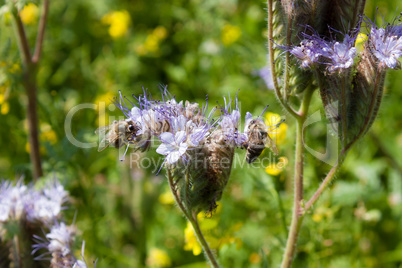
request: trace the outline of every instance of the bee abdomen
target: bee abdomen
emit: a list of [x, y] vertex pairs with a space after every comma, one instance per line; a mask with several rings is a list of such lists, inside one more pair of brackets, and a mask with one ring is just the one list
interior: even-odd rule
[[257, 145], [249, 145], [249, 147], [247, 149], [246, 159], [248, 164], [250, 164], [254, 162], [261, 154], [265, 147], [262, 143], [262, 145], [255, 144]]

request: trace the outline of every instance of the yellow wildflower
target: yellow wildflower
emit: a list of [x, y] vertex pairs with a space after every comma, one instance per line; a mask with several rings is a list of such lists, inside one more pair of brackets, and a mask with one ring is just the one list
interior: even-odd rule
[[363, 33], [359, 33], [356, 39], [356, 41], [355, 45], [358, 51], [362, 51], [363, 49], [363, 43], [368, 40], [368, 36], [367, 35]]
[[159, 50], [159, 38], [156, 36], [152, 34], [150, 35], [148, 35], [146, 40], [144, 44], [144, 48], [149, 52], [155, 52]]
[[28, 4], [24, 6], [24, 7], [20, 12], [20, 16], [23, 23], [27, 25], [35, 24], [37, 21], [39, 13], [39, 9], [36, 5], [32, 3], [28, 3]]
[[166, 251], [156, 248], [152, 248], [147, 259], [147, 266], [154, 267], [170, 267], [171, 265], [171, 260], [169, 256]]
[[110, 92], [108, 92], [99, 96], [95, 99], [95, 104], [97, 104], [97, 106], [96, 107], [99, 113], [99, 117], [98, 118], [97, 123], [99, 127], [104, 126], [108, 124], [108, 122], [107, 117], [108, 119], [106, 105], [108, 103], [110, 103], [114, 96], [114, 94]]
[[188, 221], [185, 231], [185, 241], [184, 250], [188, 251], [192, 251], [195, 256], [200, 255], [202, 251], [202, 248], [198, 241], [193, 229], [193, 228], [189, 222]]
[[123, 10], [124, 11], [114, 11], [107, 14], [103, 16], [102, 20], [101, 20], [103, 24], [110, 25], [109, 30], [108, 29], [109, 34], [113, 39], [117, 39], [122, 37], [125, 36], [128, 31], [131, 19], [129, 14], [127, 11]]
[[156, 36], [157, 38], [161, 40], [166, 38], [167, 34], [167, 32], [166, 28], [162, 26], [157, 26], [159, 27], [156, 27], [153, 31], [152, 35]]
[[175, 200], [173, 196], [173, 195], [170, 190], [168, 190], [166, 191], [160, 195], [158, 199], [161, 204], [169, 205], [174, 204]]
[[249, 257], [249, 262], [253, 264], [257, 264], [261, 262], [261, 257], [260, 255], [256, 253], [252, 253]]
[[135, 47], [135, 51], [138, 55], [143, 56], [147, 54], [147, 50], [145, 48], [143, 44], [139, 45]]
[[12, 74], [19, 73], [21, 70], [21, 68], [19, 64], [15, 63], [11, 65], [9, 69], [9, 72]]
[[5, 99], [5, 96], [2, 94], [0, 94], [0, 105], [4, 103]]
[[0, 110], [1, 114], [5, 115], [6, 113], [7, 115], [10, 109], [9, 103], [8, 102], [4, 102], [1, 104], [1, 108]]
[[239, 39], [241, 35], [241, 31], [240, 27], [228, 24], [224, 26], [221, 32], [221, 39], [224, 45], [227, 46], [231, 45]]
[[[289, 126], [285, 123], [281, 123], [279, 127], [271, 131], [269, 131], [269, 135], [274, 141], [278, 145], [283, 144], [286, 137], [286, 133]], [[268, 127], [269, 130], [271, 125], [272, 126], [273, 126], [281, 121], [281, 116], [275, 113], [267, 112], [265, 116], [265, 123]]]
[[57, 136], [56, 132], [52, 129], [50, 125], [46, 124], [42, 124], [40, 128], [41, 130], [40, 138], [45, 141], [47, 141], [52, 144], [55, 144], [57, 141]]
[[265, 170], [268, 174], [275, 176], [280, 174], [284, 169], [288, 163], [288, 159], [285, 157], [280, 157], [278, 163], [273, 163], [267, 166]]

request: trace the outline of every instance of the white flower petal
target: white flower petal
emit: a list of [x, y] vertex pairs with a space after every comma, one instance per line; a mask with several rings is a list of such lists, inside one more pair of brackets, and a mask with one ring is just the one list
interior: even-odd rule
[[176, 133], [175, 136], [175, 143], [178, 144], [182, 143], [186, 138], [186, 132], [184, 131], [180, 131]]
[[169, 132], [165, 132], [160, 135], [160, 140], [164, 143], [170, 144], [174, 144], [175, 142], [175, 138], [173, 134], [174, 133]]

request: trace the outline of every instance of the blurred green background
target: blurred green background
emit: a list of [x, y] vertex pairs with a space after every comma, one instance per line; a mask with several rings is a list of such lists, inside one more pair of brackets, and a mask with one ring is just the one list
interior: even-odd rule
[[[76, 105], [86, 103], [96, 104], [97, 109], [83, 109], [74, 114], [71, 128], [75, 138], [83, 142], [98, 141], [93, 131], [111, 116], [122, 116], [121, 112], [113, 107], [110, 100], [120, 89], [124, 95], [141, 94], [143, 85], [158, 99], [158, 84], [166, 84], [176, 99], [203, 102], [208, 94], [210, 104], [222, 103], [222, 96], [233, 95], [239, 90], [242, 116], [248, 111], [259, 114], [267, 103], [270, 111], [286, 118], [272, 91], [268, 90], [256, 71], [266, 65], [266, 3], [262, 1], [209, 1], [70, 0], [51, 2], [43, 54], [38, 75], [38, 107], [42, 163], [46, 176], [59, 178], [71, 194], [71, 201], [65, 213], [65, 222], [71, 223], [76, 212], [76, 224], [81, 231], [77, 239], [76, 256], [80, 256], [80, 242], [86, 240], [85, 257], [88, 263], [98, 258], [98, 267], [206, 267], [205, 259], [186, 221], [172, 201], [163, 170], [157, 177], [158, 164], [144, 168], [130, 167], [129, 158], [121, 163], [115, 148], [98, 152], [97, 148], [81, 149], [71, 144], [66, 137], [64, 123], [67, 113]], [[389, 71], [386, 82], [386, 92], [378, 118], [371, 131], [350, 153], [331, 190], [324, 194], [302, 227], [295, 267], [402, 267], [402, 161], [402, 125], [401, 92], [402, 71]], [[287, 116], [287, 128], [281, 129], [280, 156], [274, 160], [287, 165], [280, 170], [267, 166], [235, 166], [216, 215], [209, 219], [201, 217], [201, 226], [224, 267], [278, 267], [283, 253], [292, 207], [292, 174], [295, 122]], [[27, 183], [32, 180], [27, 139], [26, 96], [21, 83], [21, 62], [10, 16], [1, 10], [0, 47], [0, 178], [12, 179], [24, 176]], [[306, 153], [305, 198], [312, 194], [331, 166]], [[327, 128], [324, 119], [308, 127], [307, 144], [316, 151], [325, 152]], [[22, 17], [31, 46], [36, 39], [40, 3], [33, 1], [26, 6]], [[368, 1], [365, 14], [373, 20], [376, 7], [389, 22], [397, 13], [398, 1]], [[319, 97], [316, 92], [311, 111], [323, 111]], [[159, 156], [151, 150], [148, 154], [158, 161]], [[244, 159], [244, 151], [239, 151], [238, 159]], [[106, 112], [98, 108], [106, 102]], [[384, 18], [377, 16], [380, 24]]]

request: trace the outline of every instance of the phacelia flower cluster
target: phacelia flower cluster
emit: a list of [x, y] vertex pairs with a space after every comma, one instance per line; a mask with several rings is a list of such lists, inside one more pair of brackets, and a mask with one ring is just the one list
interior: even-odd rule
[[[357, 35], [359, 28], [355, 29], [351, 34], [343, 34], [343, 41], [332, 40], [328, 40], [316, 33], [312, 27], [306, 25], [306, 31], [313, 34], [302, 33], [303, 40], [296, 46], [278, 46], [283, 50], [287, 51], [301, 61], [302, 68], [310, 68], [322, 64], [327, 66], [327, 70], [331, 73], [351, 68], [354, 63], [354, 58], [358, 55], [355, 46]], [[392, 25], [388, 24], [385, 28], [378, 27], [366, 17], [369, 30], [366, 46], [378, 61], [378, 65], [385, 68], [400, 69], [400, 63], [397, 59], [402, 56], [402, 25]], [[330, 32], [339, 32], [329, 27]]]
[[379, 28], [372, 23], [371, 26], [371, 30], [369, 36], [369, 47], [374, 55], [379, 61], [381, 66], [387, 67], [393, 69], [400, 69], [401, 65], [397, 58], [402, 57], [402, 25], [387, 25], [386, 28]]
[[[213, 135], [218, 129], [220, 137], [225, 140], [225, 144], [232, 145], [239, 147], [247, 147], [247, 135], [238, 131], [238, 126], [240, 118], [237, 95], [234, 100], [224, 98], [225, 105], [221, 107], [216, 106], [208, 113], [208, 103], [200, 107], [198, 103], [185, 102], [181, 101], [177, 102], [164, 86], [162, 90], [162, 100], [153, 100], [151, 96], [144, 90], [144, 95], [135, 98], [138, 104], [130, 103], [134, 107], [130, 108], [125, 104], [130, 101], [120, 95], [120, 99], [114, 102], [123, 112], [127, 118], [125, 121], [133, 125], [134, 132], [128, 130], [118, 135], [123, 136], [124, 140], [121, 144], [134, 145], [134, 149], [144, 151], [148, 149], [152, 139], [162, 142], [156, 150], [156, 152], [166, 157], [165, 160], [166, 164], [175, 165], [179, 160], [186, 162], [190, 160], [189, 157], [190, 152], [196, 148], [204, 146], [207, 139]], [[220, 111], [220, 117], [214, 118], [218, 111]], [[234, 101], [235, 107], [231, 109]]]
[[236, 148], [248, 149], [247, 162], [252, 163], [263, 151], [268, 134], [267, 127], [262, 120], [247, 120], [244, 133], [239, 130], [239, 123], [241, 116], [239, 108], [237, 95], [233, 98], [224, 98], [224, 106], [217, 105], [208, 112], [208, 103], [201, 106], [197, 103], [178, 101], [163, 87], [162, 92], [162, 100], [155, 100], [144, 90], [143, 96], [135, 97], [137, 104], [130, 102], [133, 107], [129, 108], [126, 104], [130, 101], [121, 95], [119, 100], [115, 100], [115, 104], [122, 110], [126, 117], [124, 121], [115, 122], [115, 126], [122, 126], [122, 130], [115, 127], [102, 139], [111, 142], [118, 139], [111, 139], [107, 136], [119, 137], [117, 147], [127, 144], [127, 150], [131, 143], [135, 150], [145, 151], [150, 147], [151, 139], [160, 142], [155, 152], [165, 156], [164, 165], [166, 167], [173, 192], [184, 206], [191, 210], [211, 212], [215, 209], [216, 203], [221, 197], [230, 175], [234, 154]]
[[64, 209], [63, 204], [68, 200], [68, 193], [65, 191], [63, 186], [56, 180], [50, 183], [47, 183], [43, 189], [37, 190], [32, 186], [27, 186], [23, 184], [21, 180], [14, 185], [8, 181], [3, 181], [0, 186], [0, 223], [9, 221], [11, 220], [16, 221], [24, 219], [31, 223], [41, 222], [42, 223], [50, 223], [60, 216], [60, 212]]
[[[56, 224], [51, 227], [49, 233], [45, 234], [45, 239], [39, 236], [33, 235], [37, 243], [32, 246], [33, 248], [32, 254], [34, 254], [40, 250], [44, 248], [46, 252], [36, 257], [35, 260], [41, 260], [50, 259], [50, 267], [63, 267], [84, 268], [88, 268], [84, 260], [77, 260], [73, 254], [74, 249], [73, 246], [75, 238], [76, 231], [76, 227], [72, 225], [67, 226], [64, 222], [56, 222]], [[82, 256], [83, 254], [85, 244], [83, 243], [82, 252]]]
[[[350, 34], [345, 34], [342, 42], [335, 40], [328, 40], [322, 37], [317, 33], [311, 27], [307, 26], [306, 29], [313, 34], [302, 33], [303, 39], [298, 46], [294, 46], [288, 47], [284, 46], [280, 46], [280, 48], [290, 52], [294, 56], [302, 62], [301, 66], [304, 68], [311, 68], [320, 64], [326, 65], [329, 72], [332, 73], [338, 70], [338, 71], [349, 68], [353, 65], [356, 54], [356, 49], [354, 46], [357, 34], [348, 35]], [[330, 31], [335, 31], [334, 29], [330, 28]]]

